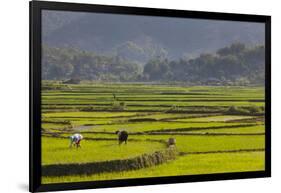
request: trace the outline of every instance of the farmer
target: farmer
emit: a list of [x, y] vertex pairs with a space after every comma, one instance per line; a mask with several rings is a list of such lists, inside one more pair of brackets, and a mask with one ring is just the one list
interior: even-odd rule
[[83, 138], [84, 137], [80, 134], [75, 134], [71, 136], [70, 137], [70, 146], [69, 146], [71, 149], [72, 145], [76, 145], [77, 149], [78, 147], [82, 147], [80, 145], [80, 143]]
[[119, 145], [121, 145], [124, 141], [126, 145], [127, 144], [128, 134], [128, 132], [123, 130], [120, 131], [119, 129], [117, 132], [116, 130], [116, 133], [118, 136]]
[[168, 147], [173, 146], [177, 145], [176, 144], [176, 139], [174, 138], [169, 138], [167, 142]]

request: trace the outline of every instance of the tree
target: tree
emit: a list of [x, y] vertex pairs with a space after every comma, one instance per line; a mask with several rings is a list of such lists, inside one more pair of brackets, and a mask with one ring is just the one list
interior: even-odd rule
[[150, 78], [150, 80], [160, 80], [165, 77], [166, 74], [169, 70], [169, 64], [167, 59], [162, 59], [159, 57], [157, 57], [149, 61], [148, 62], [144, 67], [144, 71], [143, 72], [144, 74], [148, 74]]
[[231, 44], [229, 47], [222, 48], [217, 51], [217, 54], [221, 56], [232, 55], [236, 55], [244, 51], [245, 51], [246, 47], [245, 44], [243, 44], [238, 42], [236, 43]]

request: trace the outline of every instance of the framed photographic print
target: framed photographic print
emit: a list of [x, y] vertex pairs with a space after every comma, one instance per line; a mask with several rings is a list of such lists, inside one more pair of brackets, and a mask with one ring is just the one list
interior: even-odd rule
[[30, 192], [144, 185], [247, 178], [270, 177], [271, 173], [271, 114], [270, 100], [271, 84], [271, 36], [270, 16], [144, 8], [67, 3], [31, 1], [30, 6]]

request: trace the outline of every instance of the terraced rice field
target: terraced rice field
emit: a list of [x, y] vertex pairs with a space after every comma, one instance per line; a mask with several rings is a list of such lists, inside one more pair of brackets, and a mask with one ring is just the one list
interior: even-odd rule
[[[214, 87], [174, 85], [138, 84], [113, 84], [86, 83], [74, 85], [65, 85], [54, 82], [43, 82], [44, 85], [49, 85], [42, 92], [42, 166], [47, 172], [42, 178], [42, 183], [89, 181], [131, 178], [216, 173], [252, 171], [264, 170], [265, 127], [264, 122], [264, 87]], [[75, 133], [81, 133], [84, 137], [81, 143], [81, 148], [69, 148], [69, 136]], [[115, 132], [122, 129], [129, 132], [129, 140], [127, 145], [123, 144], [119, 146]], [[93, 167], [100, 163], [103, 167], [112, 167], [112, 170], [107, 168], [85, 174], [80, 173], [79, 167]], [[166, 142], [169, 138], [176, 138], [176, 146], [169, 150]], [[116, 169], [119, 163], [133, 163], [133, 166]], [[48, 171], [58, 167], [65, 173], [61, 175]], [[156, 162], [154, 156], [162, 158]], [[75, 165], [76, 170], [67, 169]]]

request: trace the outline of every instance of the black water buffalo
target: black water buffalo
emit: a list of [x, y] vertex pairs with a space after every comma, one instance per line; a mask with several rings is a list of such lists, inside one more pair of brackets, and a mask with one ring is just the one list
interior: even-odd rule
[[126, 144], [127, 144], [128, 134], [128, 132], [123, 130], [121, 131], [117, 130], [119, 131], [116, 131], [116, 133], [118, 136], [119, 145], [121, 145], [124, 141], [125, 143]]

